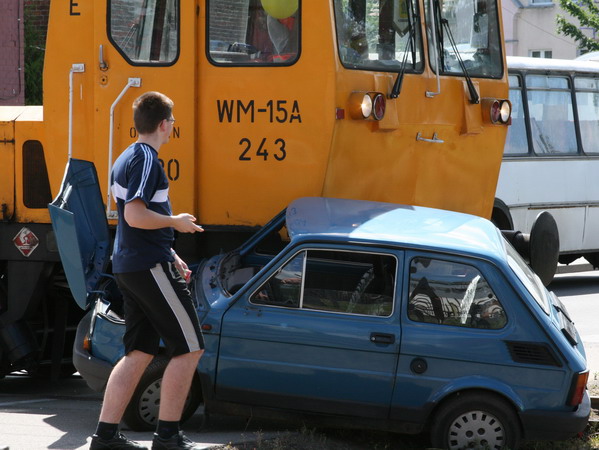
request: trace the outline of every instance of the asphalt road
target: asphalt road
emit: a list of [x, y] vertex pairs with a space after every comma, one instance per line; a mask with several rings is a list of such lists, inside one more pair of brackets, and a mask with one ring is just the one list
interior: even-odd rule
[[558, 295], [566, 307], [584, 343], [590, 373], [589, 382], [599, 383], [599, 270], [591, 271], [558, 274], [548, 288]]
[[[90, 436], [95, 429], [100, 408], [102, 396], [88, 388], [83, 379], [77, 375], [55, 382], [33, 379], [27, 376], [18, 374], [9, 376], [0, 381], [0, 447], [9, 446], [10, 450], [65, 449], [89, 449]], [[201, 448], [210, 448], [227, 444], [254, 441], [276, 435], [277, 430], [284, 431], [286, 425], [255, 422], [246, 423], [242, 418], [216, 417], [200, 432], [201, 422], [201, 415], [198, 411], [183, 427], [189, 438], [201, 444]], [[123, 429], [124, 433], [129, 437], [151, 447], [152, 432], [134, 432]]]
[[[87, 449], [89, 445], [89, 435], [94, 431], [101, 403], [101, 395], [89, 389], [81, 378], [77, 376], [55, 382], [33, 379], [23, 375], [11, 375], [0, 381], [0, 447], [9, 446], [11, 450], [64, 449]], [[590, 382], [599, 384], [599, 328], [596, 323], [599, 316], [599, 271], [559, 274], [549, 288], [562, 299], [575, 323], [585, 345], [590, 371]], [[200, 433], [201, 415], [197, 413], [184, 426], [187, 435], [205, 448], [209, 448], [226, 444], [252, 441], [273, 436], [289, 427], [293, 428], [294, 424], [247, 421], [238, 418], [216, 417]], [[150, 446], [151, 433], [138, 433], [124, 430], [127, 435]]]

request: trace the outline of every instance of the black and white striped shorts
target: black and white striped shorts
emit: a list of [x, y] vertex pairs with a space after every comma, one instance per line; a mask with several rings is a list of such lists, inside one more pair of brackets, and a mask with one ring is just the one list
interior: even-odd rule
[[172, 357], [203, 349], [204, 343], [197, 314], [188, 287], [172, 262], [162, 262], [148, 270], [134, 272], [115, 274], [117, 284], [123, 295], [126, 330], [123, 340], [126, 354], [134, 350], [138, 350], [153, 355], [158, 354], [161, 338], [165, 345], [167, 353]]

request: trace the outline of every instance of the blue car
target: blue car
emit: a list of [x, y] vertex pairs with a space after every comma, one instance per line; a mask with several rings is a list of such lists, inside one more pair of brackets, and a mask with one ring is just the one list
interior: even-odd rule
[[[546, 288], [495, 226], [485, 219], [465, 214], [420, 207], [332, 198], [301, 198], [293, 202], [238, 249], [203, 260], [195, 269], [191, 285], [206, 344], [184, 413], [188, 418], [202, 402], [205, 414], [214, 413], [312, 418], [329, 425], [374, 428], [404, 433], [429, 432], [434, 448], [517, 448], [520, 439], [567, 439], [585, 428], [591, 407], [586, 388], [588, 372], [583, 344], [562, 302]], [[110, 234], [93, 164], [71, 159], [60, 194], [49, 207], [64, 267], [75, 300], [89, 311], [79, 326], [74, 351], [74, 365], [92, 388], [103, 389], [112, 368], [123, 355], [124, 322], [119, 292], [107, 270], [110, 253]], [[158, 392], [167, 357], [159, 355], [148, 368], [127, 410], [125, 421], [133, 429], [153, 428], [156, 420]]]

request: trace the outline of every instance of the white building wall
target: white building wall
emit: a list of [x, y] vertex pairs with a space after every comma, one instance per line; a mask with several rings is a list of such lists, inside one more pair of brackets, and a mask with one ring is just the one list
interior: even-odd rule
[[[504, 34], [506, 45], [506, 54], [510, 56], [531, 56], [531, 51], [538, 50], [551, 50], [552, 58], [567, 59], [573, 59], [578, 56], [576, 42], [571, 38], [558, 33], [556, 20], [557, 14], [566, 15], [557, 3], [537, 3], [533, 4], [528, 0], [504, 0], [502, 6]], [[571, 22], [575, 23], [575, 19], [572, 18]]]

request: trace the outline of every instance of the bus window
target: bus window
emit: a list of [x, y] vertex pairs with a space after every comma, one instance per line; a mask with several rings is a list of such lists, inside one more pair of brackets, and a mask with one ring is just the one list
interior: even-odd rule
[[526, 81], [532, 138], [534, 151], [538, 154], [576, 154], [578, 151], [574, 125], [572, 101], [568, 78], [540, 75], [526, 75]]
[[294, 63], [297, 59], [299, 54], [300, 18], [300, 9], [297, 2], [289, 2], [285, 4], [280, 4], [272, 1], [250, 0], [244, 0], [233, 2], [210, 0], [208, 8], [208, 57], [215, 65], [288, 65]]
[[121, 0], [108, 2], [108, 9], [109, 39], [126, 60], [135, 65], [169, 65], [174, 63], [178, 57], [179, 47], [179, 0]]
[[508, 133], [504, 150], [504, 155], [519, 154], [528, 154], [528, 144], [525, 124], [524, 109], [521, 84], [521, 78], [514, 75], [509, 75], [509, 97], [512, 104], [512, 111], [511, 115], [512, 121], [511, 125], [508, 129]]
[[[460, 76], [463, 72], [458, 57], [462, 60], [469, 76], [480, 77], [501, 78], [503, 71], [497, 7], [497, 2], [490, 0], [424, 0], [427, 28], [427, 33], [431, 34], [433, 23], [437, 30], [437, 55], [440, 60], [443, 74], [456, 74]], [[437, 63], [435, 60], [434, 39], [428, 38], [430, 65], [436, 70]], [[434, 11], [434, 18], [430, 13], [431, 3]]]
[[359, 1], [351, 0], [335, 0], [335, 11], [337, 38], [340, 58], [344, 66], [348, 68], [387, 71], [397, 71], [404, 65], [406, 70], [422, 71], [422, 48], [419, 24], [417, 17], [417, 0], [365, 0]]
[[574, 82], [576, 91], [576, 98], [582, 146], [585, 153], [599, 153], [599, 79], [587, 77], [577, 77]]

